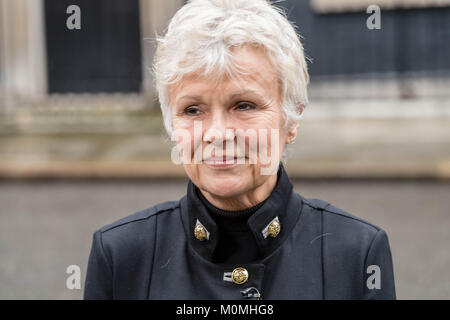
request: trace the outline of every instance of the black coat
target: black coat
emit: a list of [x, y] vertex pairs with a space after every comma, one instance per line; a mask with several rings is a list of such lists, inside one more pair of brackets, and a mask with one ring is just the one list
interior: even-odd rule
[[[250, 292], [260, 294], [262, 299], [395, 299], [395, 290], [392, 259], [387, 235], [382, 229], [337, 208], [322, 200], [306, 199], [293, 191], [290, 183], [283, 168], [277, 186], [261, 208], [251, 216], [248, 222], [264, 258], [254, 262], [231, 265], [211, 263], [211, 256], [217, 243], [217, 227], [204, 208], [199, 208], [189, 198], [193, 183], [189, 183], [188, 194], [179, 201], [166, 202], [128, 216], [95, 232], [88, 264], [84, 295], [84, 299], [244, 299], [249, 297], [240, 292], [253, 287]], [[237, 267], [244, 267], [248, 273], [247, 282], [238, 285], [230, 279], [230, 273]], [[277, 216], [282, 229], [276, 237], [264, 236], [262, 231]], [[200, 242], [194, 235], [194, 229], [198, 219], [208, 232], [208, 239]]]

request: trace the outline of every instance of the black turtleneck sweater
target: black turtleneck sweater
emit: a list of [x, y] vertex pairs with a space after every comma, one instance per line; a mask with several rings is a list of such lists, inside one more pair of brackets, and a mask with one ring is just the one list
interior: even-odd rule
[[216, 207], [207, 200], [196, 187], [196, 194], [207, 209], [210, 215], [214, 220], [218, 228], [218, 241], [217, 246], [212, 257], [212, 262], [217, 263], [235, 264], [236, 263], [248, 263], [256, 260], [260, 258], [260, 254], [259, 249], [252, 232], [247, 223], [248, 218], [254, 213], [263, 205], [264, 201], [250, 208], [237, 211], [233, 211], [223, 210]]

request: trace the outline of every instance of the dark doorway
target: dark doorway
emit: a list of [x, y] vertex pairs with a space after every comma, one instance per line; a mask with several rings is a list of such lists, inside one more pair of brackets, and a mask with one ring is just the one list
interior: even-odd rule
[[[106, 92], [139, 92], [141, 88], [142, 77], [141, 62], [141, 45], [138, 0], [45, 0], [45, 10], [48, 74], [49, 93], [87, 92], [91, 93]], [[70, 5], [78, 5], [81, 12], [81, 29], [67, 29], [66, 20], [72, 15], [65, 12]]]

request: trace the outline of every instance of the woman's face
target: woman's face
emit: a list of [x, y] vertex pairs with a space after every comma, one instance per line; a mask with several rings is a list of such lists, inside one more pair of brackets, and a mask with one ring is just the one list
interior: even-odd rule
[[193, 74], [185, 77], [177, 84], [169, 86], [169, 98], [172, 109], [172, 118], [173, 140], [177, 141], [184, 167], [191, 181], [198, 187], [216, 197], [231, 198], [248, 193], [276, 178], [276, 174], [285, 144], [295, 139], [296, 127], [285, 130], [284, 119], [280, 103], [281, 99], [281, 89], [272, 63], [262, 50], [255, 47], [245, 46], [233, 48], [232, 52], [245, 74], [232, 80], [226, 77], [215, 83], [210, 79]]

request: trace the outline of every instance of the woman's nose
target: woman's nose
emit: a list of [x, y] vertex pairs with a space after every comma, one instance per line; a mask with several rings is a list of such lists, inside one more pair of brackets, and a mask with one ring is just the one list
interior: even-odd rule
[[228, 116], [222, 111], [217, 111], [212, 113], [211, 117], [206, 125], [204, 137], [204, 141], [220, 143], [234, 138], [233, 129], [232, 123]]

